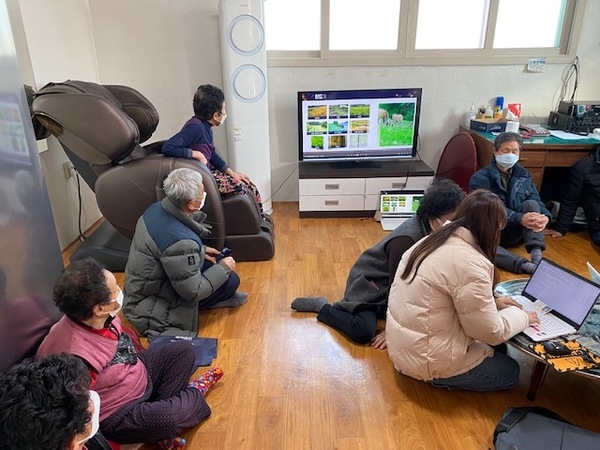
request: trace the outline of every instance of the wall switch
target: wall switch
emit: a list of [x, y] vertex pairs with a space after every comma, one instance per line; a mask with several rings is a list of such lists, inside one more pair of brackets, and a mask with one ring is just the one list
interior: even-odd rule
[[66, 178], [68, 179], [72, 177], [72, 171], [74, 168], [74, 167], [70, 161], [68, 161], [63, 164], [63, 168], [65, 177]]

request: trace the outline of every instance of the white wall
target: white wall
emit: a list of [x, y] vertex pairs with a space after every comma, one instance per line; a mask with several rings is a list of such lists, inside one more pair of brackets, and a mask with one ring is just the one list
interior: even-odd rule
[[[176, 132], [192, 114], [191, 99], [198, 84], [209, 83], [222, 86], [221, 60], [218, 27], [218, 0], [180, 0], [169, 2], [158, 0], [45, 0], [21, 0], [30, 16], [43, 5], [44, 22], [36, 26], [47, 29], [47, 33], [39, 33], [40, 47], [59, 53], [54, 61], [59, 79], [84, 77], [80, 65], [89, 58], [78, 48], [71, 48], [65, 41], [48, 43], [48, 33], [62, 37], [70, 32], [65, 24], [74, 25], [72, 39], [81, 39], [93, 44], [88, 53], [96, 56], [99, 81], [103, 83], [114, 83], [132, 86], [149, 98], [158, 109], [161, 119], [158, 129], [152, 139], [165, 139]], [[297, 178], [297, 134], [296, 91], [310, 89], [339, 89], [393, 87], [423, 87], [423, 100], [421, 127], [421, 158], [434, 168], [445, 143], [456, 130], [471, 102], [484, 104], [497, 95], [503, 95], [506, 101], [522, 101], [525, 115], [536, 116], [542, 123], [555, 107], [565, 65], [549, 64], [543, 73], [526, 73], [523, 65], [485, 66], [442, 66], [319, 68], [272, 68], [268, 69], [270, 133], [274, 192], [289, 174], [294, 173], [275, 196], [275, 201], [296, 201], [298, 197]], [[600, 29], [596, 20], [600, 15], [600, 2], [589, 0], [579, 50], [581, 73], [578, 99], [600, 100]], [[215, 144], [227, 156], [225, 131], [216, 129]], [[85, 10], [89, 2], [89, 18]], [[32, 54], [33, 59], [43, 58]]]

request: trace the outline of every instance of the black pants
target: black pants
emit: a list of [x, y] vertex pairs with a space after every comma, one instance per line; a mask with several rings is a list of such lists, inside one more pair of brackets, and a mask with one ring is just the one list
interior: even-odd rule
[[353, 314], [335, 307], [330, 304], [326, 304], [321, 309], [317, 317], [319, 321], [341, 332], [353, 341], [359, 344], [365, 344], [370, 342], [375, 335], [376, 331], [379, 308], [366, 309]]
[[[513, 246], [523, 242], [527, 251], [530, 252], [533, 248], [538, 247], [545, 251], [546, 247], [543, 232], [535, 232], [520, 225], [507, 226], [502, 232], [500, 242], [501, 247], [498, 247], [495, 260], [495, 265], [500, 268], [516, 273], [521, 273], [520, 267], [527, 260], [510, 252], [504, 248]], [[539, 213], [541, 212], [539, 204], [536, 201], [528, 200], [520, 204], [519, 213], [535, 212]]]

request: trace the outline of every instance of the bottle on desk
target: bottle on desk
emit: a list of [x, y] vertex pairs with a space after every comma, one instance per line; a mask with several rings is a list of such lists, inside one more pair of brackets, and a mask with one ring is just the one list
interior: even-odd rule
[[465, 124], [466, 128], [470, 128], [471, 120], [477, 119], [476, 118], [477, 114], [477, 109], [474, 103], [471, 103], [471, 106], [469, 111], [466, 115], [466, 119]]
[[487, 104], [485, 109], [484, 118], [493, 118], [493, 110], [491, 105], [489, 104]]
[[493, 117], [496, 118], [501, 119], [503, 115], [504, 97], [502, 96], [498, 96], [500, 97], [496, 97], [496, 100], [494, 108]]

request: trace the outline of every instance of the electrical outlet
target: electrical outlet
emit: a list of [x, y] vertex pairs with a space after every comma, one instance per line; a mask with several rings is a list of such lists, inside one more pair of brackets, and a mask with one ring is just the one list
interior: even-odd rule
[[64, 175], [67, 180], [73, 176], [72, 171], [74, 168], [74, 167], [71, 162], [68, 161], [63, 164]]

